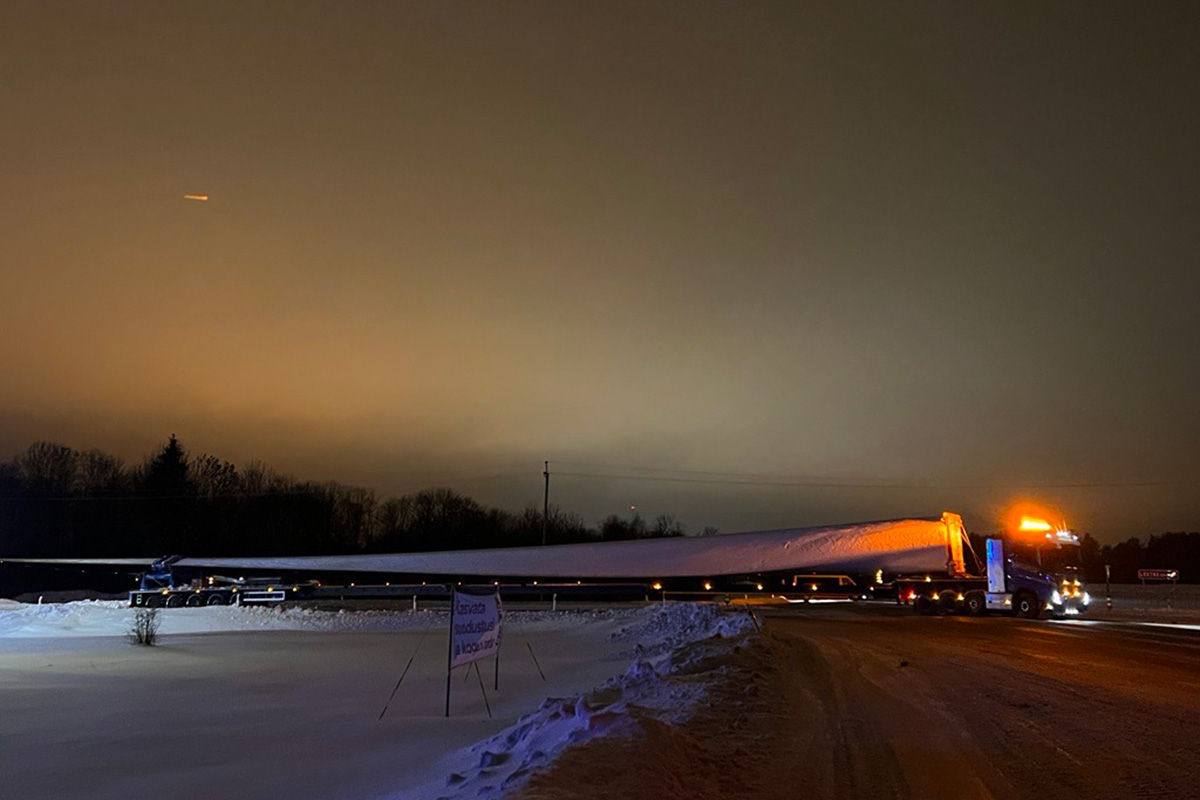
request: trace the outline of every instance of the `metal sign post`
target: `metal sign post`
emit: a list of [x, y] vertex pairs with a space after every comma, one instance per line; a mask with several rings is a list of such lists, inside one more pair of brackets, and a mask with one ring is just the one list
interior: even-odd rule
[[454, 624], [454, 608], [456, 604], [456, 593], [453, 587], [451, 589], [450, 620], [449, 625], [448, 648], [447, 674], [446, 687], [445, 710], [445, 717], [450, 717], [450, 701], [451, 679], [453, 666]]
[[1169, 581], [1172, 585], [1165, 598], [1165, 606], [1168, 610], [1172, 610], [1172, 601], [1176, 591], [1179, 572], [1177, 569], [1138, 569], [1138, 576], [1144, 586], [1147, 581], [1152, 581], [1165, 582]]

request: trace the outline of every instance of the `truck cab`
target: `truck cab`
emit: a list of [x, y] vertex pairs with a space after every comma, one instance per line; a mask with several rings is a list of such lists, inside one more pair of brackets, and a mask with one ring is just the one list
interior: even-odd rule
[[171, 566], [183, 556], [175, 555], [164, 557], [153, 562], [148, 570], [140, 575], [139, 587], [140, 591], [153, 591], [174, 588], [176, 580]]
[[1082, 580], [1079, 537], [1069, 530], [1023, 530], [987, 542], [987, 574], [988, 582], [987, 605], [988, 609], [1009, 610], [1023, 617], [1034, 618], [1046, 614], [1058, 617], [1079, 615], [1087, 610], [1091, 600]]

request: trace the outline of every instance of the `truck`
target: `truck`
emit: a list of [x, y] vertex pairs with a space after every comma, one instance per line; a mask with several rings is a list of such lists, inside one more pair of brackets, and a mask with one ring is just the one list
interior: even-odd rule
[[139, 588], [129, 592], [129, 606], [146, 608], [215, 606], [220, 605], [275, 605], [289, 599], [297, 599], [311, 591], [314, 583], [284, 584], [281, 578], [237, 578], [215, 575], [187, 578], [172, 567], [182, 556], [167, 556], [153, 562], [148, 570], [140, 575]]
[[911, 604], [919, 614], [962, 614], [981, 616], [997, 610], [1032, 620], [1044, 615], [1060, 618], [1085, 614], [1092, 600], [1083, 582], [1080, 567], [1080, 541], [1078, 535], [1067, 529], [1050, 525], [1043, 520], [1026, 518], [1013, 530], [987, 540], [982, 576], [970, 574], [965, 567], [963, 545], [971, 546], [964, 530], [948, 539], [948, 568], [945, 574], [899, 577], [894, 580], [897, 603]]

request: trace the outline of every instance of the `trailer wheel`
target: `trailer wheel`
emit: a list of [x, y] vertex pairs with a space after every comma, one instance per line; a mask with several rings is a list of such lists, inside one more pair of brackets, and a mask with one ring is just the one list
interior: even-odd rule
[[197, 593], [193, 593], [187, 597], [186, 604], [189, 607], [201, 607], [204, 603], [203, 597]]
[[958, 613], [959, 609], [959, 604], [956, 590], [947, 589], [942, 591], [937, 598], [937, 613], [944, 615], [952, 615]]
[[216, 606], [225, 605], [225, 598], [219, 594], [212, 594], [207, 599], [206, 604], [209, 606]]
[[158, 593], [146, 595], [145, 594], [143, 606], [149, 608], [159, 608], [164, 606], [166, 599], [162, 594]]
[[923, 615], [932, 615], [936, 613], [937, 605], [933, 596], [926, 594], [921, 594], [914, 600], [914, 607], [917, 613]]
[[982, 616], [987, 612], [986, 597], [983, 592], [970, 592], [965, 596], [964, 605], [967, 614], [973, 616]]
[[166, 606], [171, 608], [182, 607], [185, 603], [186, 599], [183, 595], [177, 594], [172, 594], [167, 596], [166, 601]]
[[1020, 616], [1029, 619], [1037, 619], [1041, 613], [1040, 605], [1036, 597], [1032, 594], [1028, 592], [1021, 592], [1014, 598], [1013, 605], [1014, 611]]

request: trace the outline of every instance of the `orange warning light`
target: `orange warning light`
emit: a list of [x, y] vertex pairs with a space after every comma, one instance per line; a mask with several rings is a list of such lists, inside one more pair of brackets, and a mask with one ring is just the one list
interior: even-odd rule
[[1063, 515], [1059, 509], [1050, 504], [1025, 500], [1009, 505], [1002, 518], [1003, 530], [1025, 537], [1040, 539], [1046, 536], [1052, 536], [1055, 532], [1066, 528]]

